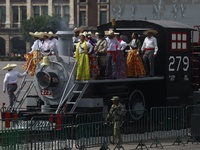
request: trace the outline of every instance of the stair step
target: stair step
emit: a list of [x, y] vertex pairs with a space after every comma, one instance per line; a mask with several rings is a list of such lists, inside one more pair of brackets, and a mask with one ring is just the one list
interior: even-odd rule
[[76, 102], [65, 102], [68, 104], [76, 104]]
[[26, 82], [33, 82], [35, 80], [31, 79], [25, 79]]
[[83, 92], [81, 91], [73, 91], [74, 95], [75, 93], [79, 94]]
[[27, 92], [27, 90], [21, 90], [21, 92]]

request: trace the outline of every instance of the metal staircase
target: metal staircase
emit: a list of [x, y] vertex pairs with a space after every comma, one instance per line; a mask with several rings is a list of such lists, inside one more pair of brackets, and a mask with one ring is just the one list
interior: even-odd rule
[[[33, 87], [34, 86], [33, 79], [26, 79], [26, 76], [24, 76], [22, 80], [22, 82], [15, 95], [15, 100], [13, 104], [13, 106], [9, 106], [7, 110], [11, 112], [16, 111], [18, 111], [22, 106], [22, 105], [26, 99], [28, 95]], [[33, 60], [38, 59], [38, 57], [34, 58], [33, 57], [30, 61], [26, 70], [27, 73]], [[24, 93], [21, 98], [20, 100], [19, 94], [20, 96], [21, 92], [25, 92]], [[25, 85], [28, 83], [29, 83], [28, 86], [29, 87], [25, 87]]]
[[[75, 83], [73, 87], [75, 88], [73, 88], [71, 93], [69, 93], [69, 97], [65, 104], [69, 105], [67, 106], [71, 105], [70, 109], [71, 108], [69, 112], [72, 113], [73, 113], [76, 108], [78, 105], [88, 86], [89, 86], [89, 83], [87, 82], [83, 82], [85, 83]], [[75, 101], [73, 101], [73, 97], [77, 97]]]
[[56, 113], [62, 112], [64, 111], [64, 107], [62, 106], [67, 105], [68, 110], [67, 111], [67, 112], [72, 113], [74, 112], [80, 101], [86, 90], [89, 85], [88, 81], [81, 81], [79, 82], [75, 82], [68, 92], [66, 96], [64, 97], [59, 105], [57, 111], [56, 109]]
[[[22, 81], [22, 83], [16, 94], [16, 96], [13, 106], [9, 106], [8, 108], [10, 108], [10, 112], [12, 112], [21, 108], [23, 104], [26, 99], [26, 98], [30, 92], [33, 87], [34, 83], [33, 84], [33, 79], [26, 79], [26, 77], [24, 77]], [[25, 92], [24, 93], [21, 98], [20, 100], [19, 94], [20, 96], [21, 92]], [[24, 86], [28, 84], [26, 83], [30, 83], [28, 85], [28, 87], [26, 87]]]

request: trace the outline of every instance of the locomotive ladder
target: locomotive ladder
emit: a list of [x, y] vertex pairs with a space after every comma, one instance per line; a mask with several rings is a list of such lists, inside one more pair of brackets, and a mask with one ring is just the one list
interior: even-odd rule
[[[22, 82], [15, 96], [16, 96], [15, 99], [14, 104], [13, 102], [13, 106], [9, 106], [7, 110], [10, 110], [10, 112], [14, 112], [12, 111], [20, 109], [26, 98], [30, 92], [34, 85], [33, 80], [34, 79], [26, 79], [26, 77], [27, 75], [23, 77]], [[27, 73], [31, 65], [32, 61], [36, 59], [37, 63], [38, 61], [38, 55], [36, 58], [32, 58], [30, 61], [26, 70]], [[19, 96], [21, 92], [25, 92], [23, 96], [22, 95], [21, 100], [17, 100], [19, 99]], [[23, 86], [25, 86], [28, 81], [29, 83], [28, 87], [23, 88], [25, 87]]]
[[[81, 81], [79, 82], [75, 82], [68, 92], [66, 96], [65, 96], [63, 101], [59, 104], [58, 109], [57, 108], [56, 113], [58, 113], [58, 111], [66, 111], [64, 110], [64, 105], [67, 105], [68, 111], [69, 113], [73, 113], [80, 101], [86, 90], [89, 85], [88, 81]], [[61, 109], [62, 107], [62, 110]]]
[[[26, 77], [24, 77], [22, 81], [21, 85], [16, 94], [16, 96], [15, 100], [13, 104], [13, 106], [9, 106], [8, 108], [10, 108], [10, 112], [14, 112], [12, 111], [16, 110], [20, 109], [22, 105], [26, 99], [26, 98], [30, 92], [34, 85], [33, 80], [34, 79], [26, 79]], [[19, 96], [21, 92], [24, 92], [23, 97], [22, 95], [21, 100]], [[28, 86], [29, 87], [25, 87], [26, 83], [29, 83]]]

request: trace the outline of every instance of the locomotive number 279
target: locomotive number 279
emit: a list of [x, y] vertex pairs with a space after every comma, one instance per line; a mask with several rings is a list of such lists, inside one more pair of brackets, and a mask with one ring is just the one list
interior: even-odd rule
[[51, 91], [48, 89], [42, 89], [41, 91], [41, 95], [51, 95]]
[[[188, 56], [170, 56], [169, 59], [169, 71], [187, 71], [189, 67], [189, 65], [190, 65]], [[182, 69], [181, 67], [182, 65]]]

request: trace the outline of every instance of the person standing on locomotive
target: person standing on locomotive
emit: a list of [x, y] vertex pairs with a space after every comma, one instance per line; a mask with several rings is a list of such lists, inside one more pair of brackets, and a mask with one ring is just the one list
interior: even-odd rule
[[[107, 72], [106, 74], [108, 78], [116, 79], [116, 56], [117, 58], [116, 53], [116, 51], [120, 49], [120, 45], [121, 46], [119, 42], [116, 38], [114, 34], [114, 31], [112, 30], [110, 30], [106, 33], [108, 33], [108, 37], [106, 37], [107, 43], [108, 41], [107, 56], [107, 68], [106, 72]], [[116, 47], [117, 44], [117, 49]]]
[[138, 77], [144, 75], [145, 75], [145, 71], [141, 56], [140, 57], [141, 51], [141, 41], [139, 39], [138, 34], [133, 32], [132, 35], [132, 39], [130, 43], [130, 50], [128, 51], [127, 58], [127, 63], [126, 61], [127, 67], [127, 77]]
[[50, 36], [47, 32], [43, 32], [43, 38], [42, 47], [41, 48], [42, 52], [47, 53], [51, 53], [51, 51], [55, 49], [55, 45], [54, 44], [49, 38], [51, 35]]
[[147, 76], [154, 76], [154, 58], [157, 54], [158, 48], [157, 43], [157, 39], [152, 35], [157, 34], [157, 31], [155, 30], [148, 30], [142, 33], [148, 36], [145, 38], [141, 48], [141, 50], [143, 54], [143, 60], [146, 73]]
[[120, 37], [120, 33], [114, 33], [116, 37], [116, 38], [119, 42], [120, 43], [120, 47], [119, 49], [117, 44], [116, 46], [116, 50], [117, 48], [116, 55], [116, 78], [121, 79], [126, 78], [126, 60], [124, 56], [124, 51], [127, 46], [127, 43], [121, 39], [123, 38]]
[[[34, 75], [37, 64], [37, 62], [41, 61], [42, 59], [42, 55], [40, 49], [41, 51], [42, 43], [42, 36], [43, 36], [41, 32], [37, 32], [33, 33], [34, 32], [29, 32], [30, 35], [34, 38], [34, 42], [32, 46], [31, 47], [31, 51], [26, 54], [24, 54], [24, 58], [26, 59], [26, 63], [21, 67], [26, 70], [28, 69], [29, 74], [32, 76]], [[38, 59], [33, 59], [32, 61], [32, 58], [36, 58]]]
[[98, 40], [97, 42], [94, 50], [97, 56], [98, 66], [100, 70], [100, 79], [104, 79], [105, 77], [106, 66], [107, 60], [106, 61], [107, 55], [107, 45], [108, 45], [106, 40], [104, 36], [105, 36], [104, 33], [105, 32], [99, 32], [98, 35]]
[[79, 41], [80, 43], [80, 38], [79, 34], [83, 32], [83, 29], [81, 28], [74, 28], [74, 37], [73, 35], [72, 39], [74, 46], [73, 52], [77, 51], [76, 50], [76, 46]]
[[95, 40], [93, 39], [91, 31], [90, 31], [86, 33], [86, 39], [93, 47], [92, 51], [89, 53], [90, 70], [91, 75], [92, 79], [97, 79], [97, 77], [99, 74], [99, 69], [98, 67], [96, 53], [94, 51], [95, 44]]
[[89, 80], [91, 79], [90, 72], [89, 58], [88, 53], [91, 53], [93, 49], [93, 47], [90, 43], [86, 41], [85, 36], [87, 36], [82, 33], [80, 33], [80, 41], [76, 46], [76, 48], [75, 57], [77, 61], [77, 65], [76, 80], [80, 81], [81, 80]]
[[49, 36], [49, 40], [52, 42], [53, 42], [54, 47], [53, 45], [54, 49], [54, 51], [57, 55], [58, 53], [58, 41], [55, 34], [54, 35], [52, 31], [50, 31], [48, 32]]

